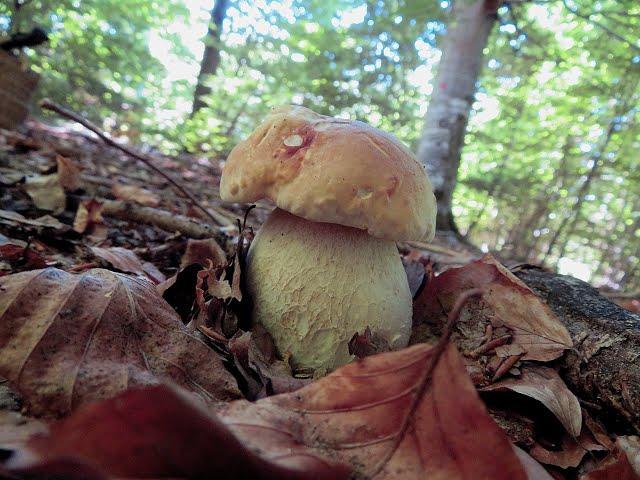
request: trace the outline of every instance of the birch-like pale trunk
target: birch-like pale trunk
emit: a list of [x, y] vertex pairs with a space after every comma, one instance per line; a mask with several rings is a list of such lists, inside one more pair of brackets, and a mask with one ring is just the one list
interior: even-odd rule
[[433, 86], [433, 91], [425, 119], [424, 127], [418, 149], [418, 158], [425, 166], [433, 186], [437, 201], [438, 211], [436, 224], [438, 230], [457, 232], [452, 213], [452, 196], [456, 185], [458, 169], [469, 115], [473, 104], [476, 86], [483, 62], [483, 52], [496, 19], [496, 11], [500, 3], [500, 0], [456, 0], [453, 5], [451, 22], [448, 26], [442, 49], [442, 55]]

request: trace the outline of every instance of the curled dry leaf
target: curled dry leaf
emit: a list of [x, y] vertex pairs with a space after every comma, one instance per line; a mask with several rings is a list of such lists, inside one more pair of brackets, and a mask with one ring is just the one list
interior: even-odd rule
[[[522, 360], [550, 361], [559, 357], [564, 351], [572, 346], [572, 340], [568, 332], [549, 307], [534, 292], [490, 255], [486, 256], [463, 267], [451, 269], [439, 275], [429, 282], [414, 302], [414, 323], [440, 318], [451, 309], [458, 297], [469, 288], [482, 288], [486, 291], [481, 301], [488, 306], [490, 312], [479, 312], [485, 314], [487, 322], [493, 323], [495, 327], [505, 326], [513, 335], [511, 344], [520, 346], [524, 352]], [[474, 315], [474, 320], [478, 322], [479, 315]]]
[[517, 445], [512, 445], [514, 451], [520, 460], [527, 474], [527, 480], [553, 480], [553, 478], [539, 463], [523, 450], [516, 446]]
[[229, 342], [229, 352], [233, 355], [234, 363], [246, 382], [246, 397], [251, 400], [267, 396], [295, 391], [309, 384], [311, 380], [294, 377], [290, 366], [287, 362], [276, 359], [276, 347], [270, 334], [260, 325], [255, 325], [252, 330], [235, 336]]
[[224, 266], [227, 262], [227, 258], [225, 252], [217, 243], [214, 239], [204, 239], [200, 240], [194, 239], [189, 239], [184, 254], [181, 259], [181, 268], [185, 268], [189, 265], [196, 263], [202, 266], [206, 266], [210, 260], [214, 266]]
[[80, 170], [76, 164], [71, 160], [61, 155], [56, 155], [57, 173], [59, 180], [59, 182], [63, 189], [70, 192], [77, 190], [81, 184]]
[[540, 443], [535, 443], [531, 448], [529, 452], [532, 457], [544, 464], [557, 466], [564, 469], [578, 466], [588, 452], [597, 451], [606, 451], [607, 449], [598, 442], [587, 428], [583, 428], [581, 434], [577, 438], [565, 433], [559, 440], [558, 444], [552, 449], [543, 447]]
[[556, 371], [550, 368], [538, 366], [526, 366], [519, 378], [510, 378], [480, 389], [484, 391], [503, 391], [508, 390], [531, 397], [540, 402], [556, 416], [570, 435], [577, 438], [580, 434], [582, 427], [582, 413], [580, 404], [577, 398], [568, 388]]
[[45, 268], [47, 265], [46, 260], [37, 252], [28, 246], [22, 246], [11, 243], [6, 243], [1, 245], [0, 246], [0, 260], [7, 261], [14, 265], [25, 267], [28, 269], [38, 269]]
[[[35, 439], [8, 464], [17, 471], [32, 472], [42, 464], [69, 457], [94, 466], [111, 476], [181, 476], [214, 478], [217, 473], [228, 478], [273, 478], [275, 473], [281, 478], [345, 478], [350, 469], [357, 478], [365, 478], [379, 469], [378, 479], [411, 479], [424, 478], [518, 480], [529, 478], [504, 433], [489, 417], [465, 371], [461, 358], [452, 346], [445, 350], [433, 373], [432, 383], [411, 415], [411, 424], [394, 451], [390, 452], [402, 418], [410, 406], [426, 363], [432, 358], [434, 349], [426, 345], [419, 345], [400, 351], [373, 356], [343, 367], [326, 377], [296, 392], [267, 398], [256, 402], [236, 401], [216, 409], [217, 417], [208, 415], [166, 385], [126, 392], [115, 399], [88, 406], [52, 428], [51, 436]], [[389, 452], [391, 457], [385, 465], [377, 465]]]
[[66, 205], [66, 196], [60, 181], [58, 173], [48, 175], [39, 175], [27, 178], [24, 187], [24, 189], [31, 198], [37, 208], [54, 212], [55, 213], [61, 213], [64, 209]]
[[133, 251], [127, 249], [122, 247], [111, 247], [107, 248], [97, 247], [90, 247], [93, 254], [112, 265], [116, 269], [125, 273], [132, 273], [149, 278], [153, 283], [157, 284], [165, 280], [164, 275], [154, 267], [145, 266]]
[[156, 194], [149, 190], [133, 185], [114, 184], [112, 190], [117, 199], [128, 201], [132, 201], [150, 207], [157, 207], [160, 203], [160, 199]]
[[592, 471], [581, 476], [579, 480], [640, 480], [640, 437], [634, 436], [629, 436], [625, 437], [617, 437], [614, 451], [607, 457]]
[[43, 228], [49, 228], [63, 231], [68, 229], [69, 227], [50, 215], [45, 215], [36, 219], [28, 219], [16, 212], [5, 210], [0, 210], [0, 223], [5, 223], [11, 225], [29, 226]]
[[97, 237], [105, 238], [107, 231], [102, 215], [102, 211], [103, 207], [101, 203], [93, 199], [89, 199], [81, 202], [76, 213], [73, 228], [77, 233], [85, 233], [93, 235]]
[[132, 386], [158, 383], [163, 379], [170, 379], [208, 400], [225, 400], [240, 397], [234, 379], [224, 368], [221, 361], [215, 353], [186, 330], [175, 313], [147, 281], [101, 269], [92, 270], [76, 275], [50, 268], [0, 277], [0, 372], [22, 396], [29, 411], [34, 415], [58, 416], [67, 414], [81, 403], [110, 397]]

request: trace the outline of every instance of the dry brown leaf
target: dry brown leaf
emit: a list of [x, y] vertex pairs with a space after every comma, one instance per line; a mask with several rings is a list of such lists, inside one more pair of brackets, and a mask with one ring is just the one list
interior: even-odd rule
[[510, 378], [480, 389], [484, 391], [503, 391], [508, 390], [531, 397], [540, 402], [555, 415], [566, 429], [569, 434], [575, 437], [579, 437], [582, 427], [582, 413], [580, 404], [577, 398], [569, 389], [555, 370], [545, 367], [527, 365], [522, 371], [522, 375], [518, 378]]
[[[512, 344], [519, 345], [526, 352], [521, 360], [549, 361], [560, 357], [564, 351], [572, 346], [572, 341], [568, 332], [549, 307], [535, 293], [490, 255], [486, 256], [463, 267], [450, 269], [431, 280], [414, 302], [414, 322], [424, 322], [428, 319], [442, 318], [444, 311], [450, 310], [461, 293], [471, 288], [482, 288], [486, 291], [481, 301], [489, 307], [490, 314], [483, 312], [486, 316], [486, 323], [491, 322], [495, 327], [506, 326], [513, 334]], [[481, 323], [478, 315], [474, 315], [474, 321]]]
[[133, 185], [115, 184], [112, 189], [114, 195], [120, 200], [131, 201], [150, 207], [157, 207], [160, 203], [160, 198], [154, 193], [149, 190]]
[[553, 477], [534, 459], [526, 452], [515, 445], [513, 445], [513, 449], [520, 460], [527, 474], [527, 480], [553, 480]]
[[184, 268], [191, 264], [196, 263], [204, 267], [208, 264], [209, 259], [215, 267], [224, 266], [227, 262], [227, 258], [225, 252], [217, 243], [214, 239], [202, 239], [204, 240], [189, 239], [186, 248], [184, 255], [182, 256], [180, 268]]
[[50, 268], [0, 277], [0, 372], [22, 396], [30, 412], [35, 415], [59, 416], [66, 414], [83, 402], [111, 397], [131, 386], [153, 384], [165, 379], [171, 379], [207, 399], [231, 399], [240, 396], [233, 377], [225, 370], [219, 357], [209, 348], [190, 334], [175, 313], [147, 281], [101, 269], [92, 270], [76, 275]]
[[9, 243], [0, 245], [0, 260], [4, 260], [12, 263], [13, 264], [18, 264], [29, 269], [37, 269], [46, 268], [47, 266], [46, 260], [37, 252], [28, 246], [25, 247]]
[[[400, 351], [373, 356], [343, 367], [326, 377], [296, 392], [267, 398], [254, 403], [240, 400], [215, 409], [218, 417], [209, 416], [166, 385], [126, 392], [115, 399], [86, 407], [54, 427], [50, 437], [32, 440], [27, 451], [17, 456], [8, 466], [32, 473], [38, 466], [64, 458], [75, 458], [77, 464], [92, 465], [110, 476], [181, 476], [215, 478], [216, 474], [229, 478], [338, 478], [347, 477], [349, 464], [356, 478], [366, 478], [380, 469], [377, 479], [406, 479], [421, 478], [516, 480], [529, 478], [504, 433], [489, 417], [465, 371], [462, 360], [452, 346], [445, 350], [433, 373], [432, 382], [413, 412], [409, 429], [397, 438], [399, 424], [410, 406], [426, 365], [431, 361], [434, 349], [426, 345], [419, 345]], [[386, 464], [378, 464], [387, 454], [391, 456]]]
[[60, 213], [65, 209], [66, 203], [66, 196], [60, 181], [58, 174], [52, 174], [50, 175], [40, 175], [29, 177], [28, 176], [24, 185], [24, 189], [31, 198], [38, 209], [51, 211], [55, 214]]
[[99, 238], [106, 238], [107, 230], [102, 215], [103, 204], [93, 199], [89, 199], [81, 202], [76, 213], [73, 228], [76, 232], [89, 234]]
[[57, 173], [60, 184], [65, 191], [71, 192], [80, 188], [81, 184], [81, 172], [77, 165], [72, 160], [60, 155], [56, 155], [57, 169]]
[[310, 455], [290, 456], [286, 459], [266, 458], [252, 452], [228, 430], [220, 420], [201, 408], [180, 392], [165, 385], [126, 391], [113, 399], [84, 406], [71, 416], [52, 426], [50, 435], [33, 438], [26, 449], [20, 450], [5, 464], [16, 473], [52, 473], [51, 465], [57, 465], [56, 472], [60, 478], [78, 478], [78, 471], [85, 474], [84, 478], [162, 478], [289, 479], [339, 479], [347, 477], [348, 468], [329, 460]]
[[[310, 385], [292, 393], [263, 399], [253, 404], [245, 401], [233, 402], [218, 411], [229, 428], [248, 446], [272, 458], [293, 459], [299, 455], [323, 455], [352, 465], [359, 475], [366, 477], [380, 469], [379, 479], [445, 478], [450, 479], [522, 479], [526, 476], [505, 434], [488, 415], [474, 388], [454, 347], [450, 346], [444, 352], [433, 373], [431, 384], [412, 413], [408, 412], [426, 365], [431, 361], [433, 349], [426, 345], [417, 345], [406, 349], [365, 358], [343, 367]], [[411, 414], [409, 428], [400, 438], [398, 430], [406, 413]], [[382, 466], [378, 463], [389, 454], [389, 461]]]
[[117, 270], [126, 273], [132, 273], [149, 278], [155, 285], [164, 280], [164, 275], [151, 265], [153, 268], [146, 267], [133, 251], [127, 249], [122, 247], [111, 247], [107, 248], [97, 247], [90, 247], [93, 254], [111, 264]]
[[640, 437], [634, 436], [628, 436], [626, 437], [617, 437], [615, 445], [615, 450], [598, 465], [596, 469], [581, 476], [579, 480], [640, 480]]
[[564, 469], [578, 466], [587, 453], [593, 451], [606, 451], [607, 449], [598, 442], [587, 428], [583, 428], [579, 437], [575, 438], [568, 434], [564, 434], [560, 440], [559, 445], [552, 449], [548, 449], [537, 443], [533, 445], [529, 452], [532, 457], [544, 464], [553, 465]]
[[0, 222], [12, 224], [25, 225], [37, 227], [51, 228], [57, 230], [64, 230], [69, 228], [69, 227], [50, 215], [45, 215], [36, 219], [27, 219], [22, 215], [14, 211], [0, 210]]

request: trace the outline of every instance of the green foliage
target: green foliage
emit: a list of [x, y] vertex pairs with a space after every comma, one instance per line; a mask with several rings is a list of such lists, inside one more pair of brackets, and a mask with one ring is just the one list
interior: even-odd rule
[[[168, 96], [159, 89], [165, 73], [162, 63], [150, 54], [148, 46], [151, 29], [161, 30], [164, 24], [187, 14], [182, 2], [171, 1], [127, 0], [28, 0], [17, 13], [13, 9], [13, 0], [7, 0], [0, 7], [0, 28], [11, 22], [12, 31], [28, 31], [37, 25], [49, 32], [50, 43], [28, 52], [34, 70], [43, 75], [38, 95], [70, 106], [97, 121], [111, 118], [129, 124], [130, 129], [142, 129], [142, 120], [158, 100]], [[174, 36], [170, 39], [180, 48], [179, 38]]]

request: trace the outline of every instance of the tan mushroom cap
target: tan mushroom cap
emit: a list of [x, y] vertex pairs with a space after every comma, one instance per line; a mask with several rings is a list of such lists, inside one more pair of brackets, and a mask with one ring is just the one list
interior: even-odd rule
[[371, 236], [392, 240], [431, 240], [435, 230], [436, 204], [431, 185], [424, 170], [412, 153], [393, 136], [361, 122], [327, 117], [300, 106], [286, 106], [275, 109], [251, 135], [232, 150], [225, 165], [220, 186], [221, 198], [227, 201], [252, 202], [265, 198], [272, 200], [279, 208], [311, 221], [340, 224], [366, 230]]

